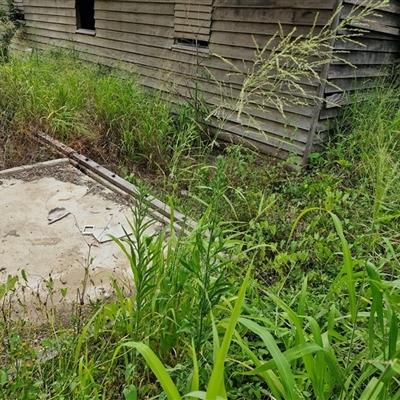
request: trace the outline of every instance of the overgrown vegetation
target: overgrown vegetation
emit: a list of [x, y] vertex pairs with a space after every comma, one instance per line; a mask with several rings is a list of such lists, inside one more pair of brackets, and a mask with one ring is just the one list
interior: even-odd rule
[[320, 27], [319, 14], [315, 16], [314, 24], [308, 33], [298, 33], [298, 27], [294, 27], [290, 32], [286, 32], [287, 28], [280, 25], [278, 31], [265, 43], [259, 43], [253, 38], [255, 51], [251, 66], [236, 64], [227, 58], [217, 55], [229, 68], [232, 80], [240, 82], [239, 90], [232, 90], [231, 84], [214, 79], [215, 84], [219, 86], [219, 91], [221, 95], [219, 103], [206, 118], [219, 117], [222, 128], [226, 121], [233, 117], [242, 124], [268, 137], [256, 116], [257, 112], [268, 113], [273, 109], [279, 111], [284, 121], [287, 120], [286, 112], [295, 106], [308, 107], [317, 102], [327, 102], [324, 98], [313, 89], [308, 88], [304, 85], [316, 86], [325, 84], [334, 85], [331, 79], [329, 83], [321, 72], [324, 67], [334, 63], [346, 64], [352, 67], [356, 68], [346, 56], [347, 51], [338, 48], [347, 48], [348, 44], [364, 46], [359, 40], [366, 31], [359, 27], [366, 26], [369, 21], [374, 25], [374, 19], [378, 15], [377, 10], [384, 10], [388, 4], [388, 0], [365, 0], [356, 2], [348, 12], [344, 12], [344, 5], [340, 2], [331, 17], [324, 25]]
[[[400, 88], [395, 82], [382, 82], [377, 89], [363, 92], [361, 98], [346, 109], [342, 121], [338, 121], [335, 139], [323, 153], [313, 154], [309, 171], [286, 173], [283, 163], [274, 162], [238, 145], [217, 153], [209, 144], [198, 140], [198, 110], [187, 106], [171, 111], [171, 105], [160, 93], [144, 92], [130, 73], [121, 79], [114, 70], [84, 64], [75, 53], [50, 52], [44, 55], [36, 52], [24, 60], [13, 58], [0, 66], [0, 85], [4, 90], [0, 99], [1, 168], [9, 167], [20, 158], [20, 147], [36, 130], [44, 131], [119, 172], [141, 186], [141, 196], [128, 223], [134, 234], [127, 240], [114, 240], [125, 252], [134, 282], [113, 281], [114, 298], [86, 304], [86, 313], [76, 306], [67, 321], [54, 310], [50, 316], [42, 303], [38, 310], [43, 312], [44, 326], [36, 327], [25, 323], [24, 314], [29, 312], [20, 289], [30, 277], [10, 277], [0, 288], [1, 334], [0, 396], [5, 399], [169, 399], [194, 398], [207, 399], [400, 399], [399, 295], [399, 168]], [[186, 236], [175, 233], [170, 227], [155, 236], [147, 236], [147, 194], [150, 190], [198, 219], [197, 227]], [[21, 317], [16, 318], [12, 308], [19, 304]], [[47, 285], [49, 298], [55, 295], [51, 282]], [[39, 146], [35, 157], [48, 157]]]
[[[77, 54], [55, 51], [44, 56], [36, 54], [23, 61], [14, 58], [1, 66], [1, 85], [5, 90], [0, 102], [0, 121], [4, 132], [20, 132], [27, 136], [39, 130], [51, 134], [59, 139], [76, 146], [78, 151], [96, 153], [103, 158], [103, 163], [116, 164], [119, 159], [124, 158], [127, 162], [126, 168], [130, 168], [134, 165], [145, 165], [148, 171], [174, 169], [173, 162], [181, 154], [185, 156], [192, 146], [190, 140], [194, 141], [193, 126], [189, 117], [181, 127], [182, 119], [171, 116], [171, 105], [163, 99], [160, 93], [150, 93], [140, 88], [135, 77], [127, 76], [123, 79], [112, 75], [110, 71], [100, 66], [96, 68], [79, 61]], [[4, 163], [13, 158], [11, 153], [16, 150], [9, 147]], [[186, 143], [182, 143], [182, 134]]]

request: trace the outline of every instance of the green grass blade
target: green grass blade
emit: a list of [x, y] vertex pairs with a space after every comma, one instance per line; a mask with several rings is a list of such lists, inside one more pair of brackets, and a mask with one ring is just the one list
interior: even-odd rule
[[389, 338], [389, 357], [390, 361], [393, 357], [395, 357], [397, 350], [397, 343], [399, 327], [397, 313], [393, 310], [392, 310], [390, 319]]
[[332, 337], [332, 333], [334, 332], [335, 320], [336, 312], [336, 308], [334, 304], [332, 304], [330, 308], [328, 320], [328, 328], [327, 326], [328, 339], [329, 343], [331, 343]]
[[342, 225], [338, 217], [333, 212], [329, 212], [334, 224], [337, 233], [340, 239], [342, 247], [343, 258], [344, 266], [344, 270], [346, 273], [346, 284], [348, 291], [350, 307], [350, 312], [352, 323], [355, 323], [357, 316], [357, 303], [355, 283], [353, 271], [353, 261], [351, 255], [349, 246], [347, 241], [344, 235]]
[[[326, 359], [324, 354], [322, 351], [318, 351], [315, 356], [315, 363], [318, 367], [318, 372], [315, 376], [316, 381], [312, 383], [314, 383], [314, 390], [317, 397], [323, 399], [324, 397], [324, 391], [326, 376], [327, 367], [325, 363]], [[322, 349], [324, 346], [320, 328], [316, 320], [311, 317], [307, 317], [309, 322], [312, 334], [313, 334], [314, 340]]]
[[[302, 344], [306, 343], [305, 336], [302, 325], [302, 319], [284, 302], [278, 297], [272, 293], [268, 293], [268, 296], [281, 308], [285, 311], [290, 322], [295, 326], [296, 330], [296, 338], [297, 344]], [[316, 382], [317, 378], [315, 377], [317, 373], [315, 364], [311, 355], [306, 353], [303, 357], [303, 360], [306, 367], [306, 370], [312, 382]]]
[[[271, 372], [272, 368], [276, 368], [276, 363], [273, 359], [264, 364], [259, 360], [257, 355], [246, 345], [238, 333], [237, 331], [235, 334], [236, 338], [235, 342], [241, 347], [243, 351], [250, 359], [253, 363], [256, 368], [254, 369], [260, 369], [259, 374], [264, 379], [276, 400], [281, 400], [284, 393], [284, 389], [282, 383], [276, 375]], [[263, 369], [264, 365], [272, 362], [271, 368], [267, 368]], [[243, 373], [243, 375], [253, 375], [252, 371]]]
[[226, 394], [224, 380], [224, 363], [230, 346], [237, 322], [239, 318], [242, 306], [244, 302], [247, 288], [249, 284], [251, 271], [252, 271], [252, 265], [247, 272], [243, 283], [239, 291], [238, 297], [230, 318], [215, 364], [212, 372], [207, 391], [206, 400], [215, 400], [219, 396], [226, 398]]
[[103, 308], [101, 306], [90, 319], [84, 327], [78, 338], [77, 344], [76, 344], [74, 360], [74, 365], [78, 365], [78, 362], [81, 356], [81, 351], [83, 344], [89, 336], [88, 332], [91, 327], [100, 313], [104, 312]]
[[370, 400], [377, 399], [377, 398], [383, 387], [383, 383], [379, 381], [379, 379], [375, 377], [373, 377], [361, 395], [360, 400]]
[[252, 321], [245, 318], [240, 318], [239, 322], [261, 338], [267, 347], [271, 355], [275, 361], [278, 369], [279, 370], [282, 383], [285, 389], [285, 398], [290, 399], [301, 399], [301, 397], [297, 390], [297, 386], [292, 372], [289, 364], [287, 360], [282, 353], [277, 345], [275, 340], [271, 334], [267, 330], [267, 329]]
[[214, 317], [212, 311], [210, 313], [210, 317], [212, 326], [213, 340], [213, 361], [215, 365], [217, 359], [220, 348], [220, 344], [218, 332], [215, 322]]
[[192, 342], [191, 347], [192, 351], [193, 363], [193, 373], [191, 387], [191, 392], [195, 392], [199, 390], [199, 366], [196, 352], [195, 347], [194, 339], [192, 337]]
[[[289, 363], [302, 357], [307, 354], [315, 353], [324, 349], [318, 345], [314, 343], [305, 343], [296, 346], [290, 349], [289, 349], [282, 353], [285, 358]], [[246, 375], [257, 375], [262, 373], [268, 370], [276, 368], [278, 366], [274, 358], [264, 363], [258, 367], [251, 371], [243, 373]]]
[[206, 396], [206, 393], [202, 391], [194, 391], [188, 394], [183, 396], [184, 397], [189, 397], [197, 399], [205, 400]]
[[[199, 399], [204, 400], [206, 399], [206, 392], [200, 391], [195, 391], [183, 396], [184, 397], [190, 397]], [[219, 396], [217, 396], [215, 400], [225, 400], [225, 399]]]
[[126, 347], [135, 348], [145, 359], [147, 364], [150, 368], [157, 378], [163, 389], [166, 395], [169, 400], [180, 400], [181, 397], [176, 387], [165, 368], [154, 352], [146, 345], [142, 343], [138, 342], [127, 342], [118, 347], [117, 350], [119, 350], [122, 346]]
[[372, 300], [372, 305], [370, 309], [369, 328], [369, 344], [368, 342], [371, 358], [374, 349], [375, 329], [376, 322], [375, 317], [375, 313], [378, 320], [380, 330], [382, 335], [384, 335], [384, 323], [383, 300], [383, 294], [381, 289], [382, 283], [379, 274], [374, 265], [367, 263], [366, 266], [366, 270], [369, 278]]
[[305, 279], [303, 281], [301, 290], [299, 298], [298, 305], [297, 314], [300, 315], [304, 315], [305, 313], [305, 307], [307, 296], [307, 290], [308, 280], [306, 276]]

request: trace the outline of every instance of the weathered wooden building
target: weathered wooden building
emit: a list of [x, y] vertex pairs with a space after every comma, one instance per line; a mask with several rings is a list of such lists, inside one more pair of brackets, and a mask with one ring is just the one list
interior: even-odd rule
[[[339, 17], [331, 22], [338, 25], [354, 5], [360, 5], [361, 0], [110, 0], [23, 0], [27, 39], [37, 47], [52, 45], [76, 49], [83, 58], [97, 62], [112, 64], [116, 62], [132, 64], [142, 83], [150, 87], [174, 91], [180, 99], [200, 97], [212, 108], [221, 104], [221, 88], [232, 101], [240, 92], [242, 78], [230, 74], [233, 64], [244, 71], [251, 68], [256, 43], [263, 47], [281, 25], [286, 33], [297, 27], [295, 35], [306, 34], [315, 26], [315, 32], [330, 21], [338, 7], [343, 7]], [[248, 108], [247, 116], [238, 120], [236, 113], [227, 113], [222, 125], [221, 138], [237, 141], [246, 139], [264, 152], [283, 158], [293, 153], [306, 160], [308, 155], [325, 136], [328, 128], [326, 121], [337, 113], [338, 107], [343, 100], [343, 89], [351, 89], [362, 81], [380, 75], [382, 66], [395, 60], [399, 49], [400, 0], [391, 0], [389, 5], [379, 11], [380, 16], [374, 16], [361, 27], [368, 30], [359, 40], [364, 46], [354, 43], [332, 42], [334, 47], [350, 51], [343, 58], [355, 65], [356, 69], [337, 61], [321, 67], [318, 71], [322, 79], [299, 82], [309, 97], [325, 98], [328, 102], [311, 100], [306, 104], [283, 105], [284, 115], [273, 105], [264, 104], [261, 111], [258, 107]], [[282, 96], [299, 96], [304, 104], [304, 96], [281, 86]], [[212, 125], [217, 126], [221, 121], [213, 118]], [[222, 58], [232, 63], [228, 64]]]

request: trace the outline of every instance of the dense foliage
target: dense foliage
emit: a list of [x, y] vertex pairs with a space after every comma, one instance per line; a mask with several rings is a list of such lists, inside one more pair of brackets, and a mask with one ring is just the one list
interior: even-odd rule
[[[113, 281], [114, 292], [112, 298], [73, 304], [67, 318], [52, 302], [56, 294], [51, 275], [48, 279], [46, 302], [25, 303], [30, 277], [23, 271], [0, 286], [1, 314], [0, 398], [6, 399], [179, 399], [184, 397], [194, 399], [400, 399], [399, 325], [400, 185], [399, 180], [400, 90], [396, 82], [381, 81], [374, 90], [363, 91], [335, 124], [335, 136], [324, 152], [311, 154], [309, 167], [297, 172], [287, 172], [288, 162], [273, 161], [239, 145], [220, 150], [204, 128], [204, 120], [217, 111], [204, 109], [200, 92], [195, 95], [196, 103], [177, 107], [165, 93], [146, 91], [139, 86], [133, 72], [85, 64], [77, 53], [55, 50], [45, 53], [35, 50], [24, 58], [8, 56], [9, 38], [0, 55], [0, 169], [55, 156], [32, 138], [38, 130], [46, 132], [115, 171], [139, 186], [142, 193], [128, 223], [133, 233], [130, 239], [114, 241], [125, 253], [133, 277], [131, 282]], [[145, 236], [150, 224], [147, 218], [147, 195], [149, 191], [199, 221], [195, 230], [177, 234], [170, 226], [155, 236]], [[240, 114], [247, 97], [258, 84], [249, 79], [236, 109]], [[27, 317], [33, 305], [44, 323], [36, 326]], [[88, 280], [89, 267], [83, 263], [84, 285]]]

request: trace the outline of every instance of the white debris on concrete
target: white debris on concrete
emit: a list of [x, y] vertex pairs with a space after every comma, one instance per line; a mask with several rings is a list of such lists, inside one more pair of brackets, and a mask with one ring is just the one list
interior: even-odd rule
[[[14, 170], [10, 173], [0, 173], [0, 283], [5, 281], [8, 274], [21, 276], [21, 270], [25, 270], [32, 290], [44, 290], [45, 283], [50, 274], [54, 282], [54, 290], [67, 289], [67, 299], [75, 301], [78, 289], [82, 294], [82, 285], [85, 275], [85, 268], [89, 269], [90, 278], [84, 294], [89, 297], [107, 296], [110, 290], [110, 276], [125, 280], [131, 279], [128, 261], [119, 248], [106, 234], [110, 233], [121, 238], [125, 235], [123, 227], [129, 227], [125, 219], [132, 217], [131, 208], [127, 201], [80, 172], [68, 163], [57, 164], [53, 162], [50, 166], [41, 166], [40, 171], [33, 168]], [[86, 226], [94, 227], [90, 235], [81, 234]], [[162, 228], [157, 222], [148, 234], [156, 232]]]

